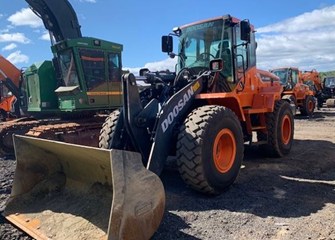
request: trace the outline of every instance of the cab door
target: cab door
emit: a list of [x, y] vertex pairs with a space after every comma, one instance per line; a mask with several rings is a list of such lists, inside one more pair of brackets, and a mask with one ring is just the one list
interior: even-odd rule
[[94, 106], [99, 107], [108, 106], [109, 99], [108, 94], [108, 80], [105, 75], [106, 71], [105, 55], [103, 51], [99, 50], [85, 49], [80, 49], [79, 53], [81, 61], [84, 78], [84, 83], [86, 86], [87, 91], [88, 103], [90, 106]]
[[107, 60], [108, 58], [108, 100], [110, 107], [117, 107], [121, 106], [122, 100], [121, 76], [122, 75], [121, 54], [119, 53], [108, 53]]
[[294, 87], [294, 91], [296, 94], [297, 99], [303, 99], [305, 96], [305, 85], [300, 82], [299, 79], [299, 74], [298, 70], [292, 70], [291, 75], [292, 83]]

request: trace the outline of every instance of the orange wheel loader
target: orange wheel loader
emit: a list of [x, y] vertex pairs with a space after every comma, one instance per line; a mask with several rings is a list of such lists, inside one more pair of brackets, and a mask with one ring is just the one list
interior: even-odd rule
[[290, 103], [293, 113], [295, 114], [298, 108], [302, 116], [310, 116], [313, 114], [316, 104], [314, 93], [309, 86], [304, 83], [301, 78], [299, 69], [295, 67], [282, 67], [284, 68], [279, 68], [271, 70], [271, 72], [280, 78], [280, 83], [284, 86], [284, 91], [282, 95], [282, 99]]
[[[158, 176], [163, 170], [168, 157], [172, 156], [176, 159], [179, 172], [187, 185], [199, 192], [212, 195], [220, 194], [233, 184], [238, 175], [244, 155], [244, 143], [251, 142], [253, 131], [258, 135], [258, 144], [271, 155], [280, 157], [289, 153], [293, 144], [294, 122], [289, 103], [281, 99], [283, 88], [275, 76], [267, 72], [256, 69], [256, 46], [254, 28], [247, 20], [242, 21], [229, 15], [219, 17], [178, 27], [168, 36], [162, 36], [162, 50], [172, 57], [178, 55], [177, 74], [161, 74], [147, 72], [137, 78], [131, 73], [122, 76], [123, 100], [123, 107], [111, 113], [103, 125], [100, 136], [100, 149], [19, 136], [14, 137], [17, 165], [13, 187], [13, 191], [4, 213], [7, 219], [14, 223], [36, 238], [47, 237], [54, 239], [90, 239], [92, 232], [100, 238], [115, 239], [149, 239], [159, 225], [164, 211], [164, 190]], [[178, 54], [173, 53], [173, 36], [178, 37], [180, 41]], [[148, 85], [139, 90], [137, 80], [144, 80]]]

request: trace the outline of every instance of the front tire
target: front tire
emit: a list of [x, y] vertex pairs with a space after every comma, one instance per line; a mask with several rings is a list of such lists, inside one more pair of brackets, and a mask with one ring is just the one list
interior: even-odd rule
[[301, 115], [306, 116], [311, 116], [313, 114], [315, 107], [315, 102], [313, 96], [309, 95], [307, 96], [306, 97], [303, 102], [303, 106], [300, 108], [301, 114]]
[[293, 141], [294, 129], [294, 120], [292, 112], [290, 106], [285, 100], [280, 100], [275, 103], [275, 107], [273, 113], [268, 113], [266, 117], [267, 127], [267, 134], [260, 132], [258, 134], [258, 141], [264, 140], [268, 143], [260, 146], [262, 151], [264, 151], [269, 155], [275, 157], [282, 157], [286, 155], [290, 152], [292, 145]]
[[244, 146], [243, 135], [240, 123], [234, 112], [227, 108], [220, 106], [209, 105], [200, 107], [192, 111], [188, 116], [181, 127], [178, 137], [177, 148], [177, 161], [178, 169], [185, 183], [197, 191], [208, 194], [218, 194], [222, 192], [234, 182], [239, 172], [243, 158], [244, 152]]
[[99, 148], [108, 149], [125, 149], [127, 145], [123, 139], [118, 138], [118, 136], [121, 136], [122, 126], [118, 126], [118, 124], [123, 124], [122, 121], [120, 123], [119, 120], [121, 116], [121, 111], [118, 109], [112, 112], [106, 119], [104, 123], [100, 132], [99, 139]]

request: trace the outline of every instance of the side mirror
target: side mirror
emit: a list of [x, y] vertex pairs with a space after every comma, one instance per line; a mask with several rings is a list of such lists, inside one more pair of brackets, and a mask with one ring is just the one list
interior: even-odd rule
[[139, 71], [139, 76], [143, 76], [147, 73], [151, 71], [147, 68], [141, 68]]
[[218, 72], [222, 70], [223, 68], [223, 60], [221, 59], [213, 59], [215, 60], [211, 60], [210, 63], [210, 71], [216, 73], [214, 72]]
[[162, 36], [162, 52], [170, 53], [173, 52], [173, 40], [172, 36]]
[[244, 20], [240, 22], [240, 32], [241, 30], [240, 34], [241, 40], [246, 41], [249, 43], [250, 43], [250, 36], [251, 28], [250, 24], [248, 20]]

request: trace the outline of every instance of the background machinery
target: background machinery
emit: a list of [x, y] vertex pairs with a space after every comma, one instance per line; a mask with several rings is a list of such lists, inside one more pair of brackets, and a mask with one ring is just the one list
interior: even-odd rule
[[324, 101], [322, 91], [323, 93], [323, 88], [320, 74], [319, 73], [317, 70], [314, 69], [310, 71], [301, 71], [300, 73], [300, 77], [303, 83], [309, 86], [317, 100], [317, 107], [319, 110], [322, 106]]
[[301, 115], [306, 116], [310, 116], [314, 113], [315, 105], [314, 93], [310, 89], [308, 85], [304, 84], [300, 78], [300, 72], [298, 68], [292, 67], [286, 67], [284, 68], [272, 69], [271, 72], [280, 78], [280, 83], [284, 86], [284, 90], [282, 98], [290, 103], [292, 110], [295, 115], [296, 109], [300, 110]]
[[27, 106], [23, 103], [20, 104], [20, 97], [21, 75], [21, 70], [20, 70], [10, 62], [2, 56], [0, 54], [0, 112], [2, 121], [5, 121], [11, 118], [17, 117], [21, 115], [20, 106], [24, 107]]
[[[247, 20], [241, 21], [229, 15], [190, 24], [178, 28], [170, 35], [162, 37], [162, 50], [172, 56], [178, 56], [177, 75], [143, 73], [141, 77], [149, 85], [140, 91], [133, 74], [126, 74], [122, 76], [123, 98], [123, 106], [109, 115], [104, 124], [100, 134], [100, 149], [20, 136], [14, 138], [17, 160], [17, 167], [11, 196], [4, 213], [6, 218], [36, 238], [50, 234], [53, 239], [89, 238], [92, 232], [109, 239], [149, 239], [158, 226], [164, 211], [164, 191], [158, 176], [162, 171], [169, 155], [176, 159], [179, 171], [186, 184], [200, 192], [213, 195], [222, 193], [234, 182], [239, 172], [244, 154], [244, 142], [252, 142], [253, 131], [257, 134], [258, 139], [257, 144], [270, 154], [279, 157], [289, 153], [293, 142], [294, 124], [293, 115], [289, 104], [281, 99], [283, 88], [274, 75], [256, 69], [256, 44], [253, 26]], [[173, 40], [171, 35], [176, 35], [180, 40], [178, 54], [173, 54]], [[71, 224], [70, 233], [66, 227]], [[53, 219], [52, 226], [49, 219]]]
[[325, 77], [323, 81], [323, 88], [320, 99], [320, 105], [321, 107], [325, 100], [326, 102], [326, 106], [329, 107], [335, 107], [335, 77]]
[[[95, 114], [103, 111], [118, 108], [121, 104], [121, 78], [122, 70], [121, 59], [122, 45], [90, 37], [82, 37], [77, 17], [70, 3], [66, 0], [57, 1], [49, 0], [26, 0], [32, 9], [43, 21], [45, 27], [49, 30], [52, 42], [51, 50], [54, 56], [53, 60], [34, 64], [24, 71], [21, 88], [26, 94], [22, 97], [26, 99], [28, 112], [26, 117], [3, 123], [0, 128], [0, 148], [5, 152], [9, 153], [13, 152], [12, 134], [24, 134], [38, 137], [94, 146], [98, 146], [98, 137], [100, 128], [106, 116], [100, 116]], [[17, 82], [19, 71], [11, 78]]]
[[310, 87], [310, 88], [314, 93], [315, 97], [316, 96], [322, 91], [322, 87], [321, 78], [318, 71], [314, 69], [310, 71], [301, 71], [299, 76], [302, 82]]

